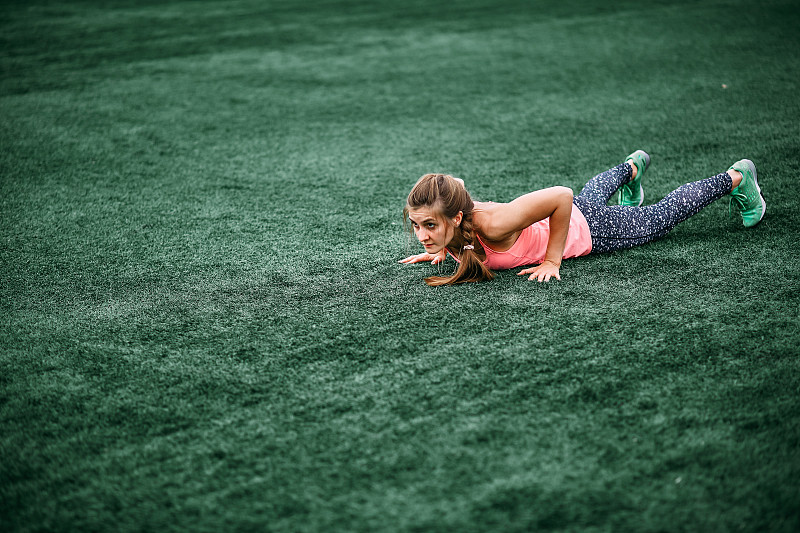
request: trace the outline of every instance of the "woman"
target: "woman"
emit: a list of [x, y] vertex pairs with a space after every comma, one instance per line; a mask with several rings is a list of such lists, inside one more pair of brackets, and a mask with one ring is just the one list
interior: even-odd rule
[[[404, 212], [425, 252], [399, 261], [407, 264], [427, 261], [439, 265], [449, 253], [460, 263], [454, 275], [427, 277], [425, 282], [433, 286], [493, 279], [493, 271], [528, 265], [538, 265], [520, 270], [519, 275], [529, 275], [529, 280], [548, 281], [553, 277], [560, 280], [559, 270], [562, 259], [629, 248], [663, 237], [675, 226], [726, 194], [731, 194], [731, 207], [739, 211], [746, 227], [755, 226], [763, 218], [766, 207], [757, 179], [756, 169], [751, 160], [743, 159], [731, 166], [728, 171], [706, 179], [682, 185], [656, 204], [641, 208], [643, 197], [642, 178], [650, 163], [650, 155], [640, 150], [627, 157], [624, 163], [591, 179], [577, 197], [568, 187], [554, 187], [525, 194], [508, 203], [473, 202], [461, 179], [442, 174], [427, 174], [421, 177], [410, 192]], [[619, 188], [619, 205], [607, 206], [607, 202]]]

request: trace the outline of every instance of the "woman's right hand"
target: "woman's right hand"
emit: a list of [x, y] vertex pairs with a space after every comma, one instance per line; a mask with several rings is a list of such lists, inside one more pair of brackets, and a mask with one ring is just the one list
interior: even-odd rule
[[435, 265], [441, 263], [445, 260], [446, 256], [446, 251], [442, 250], [442, 251], [435, 254], [425, 253], [420, 254], [407, 257], [399, 261], [399, 263], [409, 264], [428, 261]]

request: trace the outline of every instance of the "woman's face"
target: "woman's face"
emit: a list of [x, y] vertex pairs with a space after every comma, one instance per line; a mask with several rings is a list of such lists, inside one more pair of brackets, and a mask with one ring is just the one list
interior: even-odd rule
[[427, 253], [434, 254], [442, 251], [450, 242], [453, 238], [454, 234], [454, 228], [460, 224], [463, 215], [460, 211], [454, 219], [445, 219], [438, 210], [428, 206], [423, 206], [409, 211], [409, 218], [416, 236], [420, 243], [424, 246]]

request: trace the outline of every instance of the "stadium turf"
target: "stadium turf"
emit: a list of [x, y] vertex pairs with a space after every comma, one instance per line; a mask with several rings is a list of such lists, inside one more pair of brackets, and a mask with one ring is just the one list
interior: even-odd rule
[[[3, 2], [0, 26], [0, 527], [4, 531], [796, 531], [800, 526], [800, 280], [797, 177], [800, 173], [800, 16], [793, 1], [584, 2], [492, 0], [386, 2], [257, 0], [66, 2]], [[443, 171], [463, 178], [476, 199], [506, 201], [536, 188], [563, 184], [579, 191], [585, 181], [641, 147], [654, 158], [644, 181], [649, 204], [684, 182], [714, 175], [745, 156], [756, 163], [768, 208], [764, 222], [750, 231], [728, 216], [726, 199], [715, 203], [660, 241], [638, 249], [565, 261], [560, 282], [530, 283], [508, 270], [489, 283], [430, 289], [421, 281], [438, 267], [396, 263], [419, 248], [402, 225], [401, 210], [410, 185], [424, 172]]]

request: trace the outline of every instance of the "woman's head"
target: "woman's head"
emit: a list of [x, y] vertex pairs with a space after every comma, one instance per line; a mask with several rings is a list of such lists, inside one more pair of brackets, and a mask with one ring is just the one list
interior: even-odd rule
[[474, 204], [464, 185], [463, 180], [444, 174], [426, 174], [419, 179], [409, 194], [404, 211], [404, 218], [408, 219], [417, 238], [424, 247], [427, 253], [436, 254], [447, 248], [461, 258], [459, 267], [454, 275], [445, 277], [437, 276], [426, 278], [428, 285], [440, 285], [492, 279], [493, 275], [489, 269], [484, 266], [474, 249], [473, 211]]
[[426, 174], [419, 179], [409, 194], [404, 212], [411, 224], [415, 235], [428, 253], [434, 254], [440, 252], [454, 240], [465, 215], [470, 216], [474, 205], [462, 181], [445, 174]]

